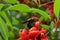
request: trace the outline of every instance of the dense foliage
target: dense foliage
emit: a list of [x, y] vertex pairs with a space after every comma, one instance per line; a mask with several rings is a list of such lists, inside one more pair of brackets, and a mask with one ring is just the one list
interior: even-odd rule
[[59, 7], [60, 3], [60, 0], [0, 0], [0, 40], [60, 40], [60, 5]]

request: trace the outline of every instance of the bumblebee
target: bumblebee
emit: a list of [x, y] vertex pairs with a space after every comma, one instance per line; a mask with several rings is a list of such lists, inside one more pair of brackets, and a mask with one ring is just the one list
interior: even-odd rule
[[24, 23], [22, 24], [27, 23], [27, 25], [29, 29], [34, 26], [35, 22], [36, 22], [40, 19], [37, 17], [32, 17], [27, 20], [23, 22]]

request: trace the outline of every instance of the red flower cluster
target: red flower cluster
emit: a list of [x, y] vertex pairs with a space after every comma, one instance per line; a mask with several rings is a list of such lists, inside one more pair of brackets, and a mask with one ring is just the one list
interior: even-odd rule
[[20, 38], [17, 40], [48, 40], [47, 35], [46, 37], [46, 33], [47, 31], [43, 28], [38, 29], [38, 28], [40, 25], [39, 21], [38, 23], [37, 21], [34, 26], [35, 27], [30, 28], [28, 32], [26, 29], [21, 30], [23, 31], [21, 32], [20, 33]]
[[51, 17], [51, 20], [54, 22], [55, 19], [53, 15], [54, 13], [54, 2], [50, 2], [52, 3], [45, 3], [44, 6], [47, 7], [48, 12]]
[[53, 1], [52, 3], [45, 3], [44, 6], [46, 6], [50, 15], [53, 14], [54, 14], [54, 10], [53, 9], [54, 5]]

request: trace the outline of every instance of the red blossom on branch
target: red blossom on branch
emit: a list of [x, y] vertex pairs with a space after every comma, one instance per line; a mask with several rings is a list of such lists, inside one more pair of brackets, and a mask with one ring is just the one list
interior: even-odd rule
[[21, 31], [20, 34], [21, 35], [20, 38], [17, 40], [48, 40], [47, 36], [46, 35], [46, 31], [47, 33], [46, 29], [42, 28], [40, 28], [40, 30], [35, 27], [32, 27], [27, 33], [26, 29], [23, 29], [22, 33]]

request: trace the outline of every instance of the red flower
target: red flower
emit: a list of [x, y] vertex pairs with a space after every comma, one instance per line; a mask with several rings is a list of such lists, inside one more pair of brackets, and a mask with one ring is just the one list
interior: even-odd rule
[[20, 35], [21, 37], [17, 40], [28, 40], [27, 36], [28, 38], [28, 33], [26, 29], [23, 29], [21, 33], [20, 31]]
[[48, 40], [47, 35], [46, 37], [45, 35], [41, 37], [41, 40]]
[[39, 35], [39, 31], [37, 30], [29, 32], [29, 36], [30, 38], [34, 38], [38, 36]]
[[47, 3], [43, 6], [46, 6], [50, 15], [53, 14], [54, 14], [54, 8], [53, 10], [54, 5], [53, 1], [52, 3]]
[[47, 31], [45, 30], [47, 29], [41, 28], [40, 29], [40, 33], [42, 33], [46, 34]]
[[33, 31], [38, 30], [36, 27], [32, 27], [29, 31], [29, 32]]
[[50, 14], [50, 15], [54, 13], [53, 7], [52, 9], [48, 9], [48, 11]]
[[28, 33], [26, 29], [23, 29], [21, 33], [20, 32], [20, 36], [25, 37], [27, 34], [28, 36]]
[[21, 35], [19, 39], [17, 40], [48, 40], [47, 35], [46, 37], [46, 33], [47, 31], [43, 28], [42, 27], [39, 31], [36, 27], [32, 27], [29, 31], [28, 33], [25, 28], [24, 30], [23, 28], [23, 30], [20, 35]]
[[40, 24], [41, 23], [37, 21], [37, 23], [36, 21], [34, 26], [37, 28], [39, 28]]
[[39, 34], [39, 30], [35, 27], [32, 27], [29, 31], [29, 39], [36, 40], [36, 38]]
[[46, 31], [47, 33], [46, 29], [42, 28], [40, 30], [40, 36], [41, 40], [48, 40], [47, 36], [46, 35]]

